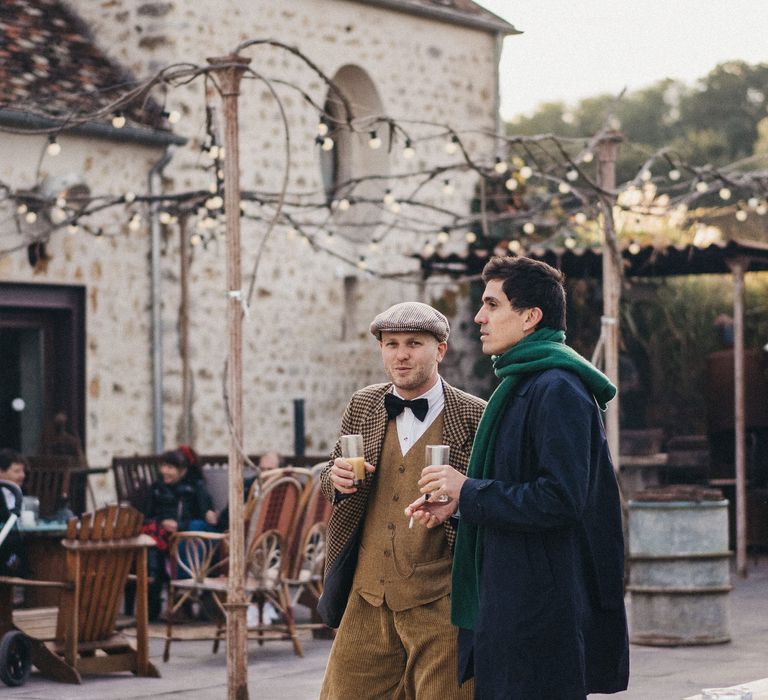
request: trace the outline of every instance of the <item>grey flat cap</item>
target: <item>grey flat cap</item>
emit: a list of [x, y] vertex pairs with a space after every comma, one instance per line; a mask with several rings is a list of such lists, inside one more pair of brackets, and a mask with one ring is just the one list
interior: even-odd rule
[[427, 332], [433, 334], [439, 342], [445, 342], [449, 336], [450, 330], [449, 323], [446, 317], [440, 312], [428, 305], [420, 302], [403, 302], [392, 306], [376, 316], [370, 326], [370, 332], [380, 341], [382, 331], [395, 332]]

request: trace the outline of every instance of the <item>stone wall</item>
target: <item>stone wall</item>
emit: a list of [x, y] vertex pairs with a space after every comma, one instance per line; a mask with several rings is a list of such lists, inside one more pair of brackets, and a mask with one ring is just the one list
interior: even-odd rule
[[[363, 68], [375, 85], [386, 113], [398, 119], [445, 121], [460, 130], [494, 130], [495, 39], [491, 34], [343, 0], [252, 1], [212, 0], [154, 2], [70, 0], [69, 4], [87, 21], [99, 46], [141, 78], [174, 61], [204, 64], [207, 57], [226, 54], [244, 39], [269, 37], [298, 47], [330, 76], [347, 64]], [[293, 399], [305, 399], [307, 453], [327, 453], [335, 440], [340, 414], [350, 394], [363, 385], [383, 379], [377, 346], [366, 327], [380, 309], [402, 300], [444, 298], [443, 288], [379, 279], [289, 236], [285, 227], [277, 227], [263, 247], [251, 308], [244, 327], [244, 400], [245, 448], [252, 453], [272, 448], [293, 453]], [[151, 451], [148, 238], [144, 233], [118, 236], [99, 252], [91, 241], [58, 237], [49, 271], [34, 279], [88, 284], [88, 454], [94, 464], [114, 454]], [[223, 406], [222, 377], [226, 355], [224, 241], [193, 249], [190, 273], [190, 363], [192, 371], [192, 441], [200, 452], [225, 451], [228, 435]], [[283, 177], [285, 138], [277, 106], [263, 82], [246, 80], [241, 101], [241, 188], [278, 191]], [[184, 438], [179, 344], [179, 230], [175, 225], [166, 227], [163, 255], [164, 381], [165, 442], [170, 445]], [[165, 173], [166, 192], [208, 187], [213, 178], [201, 169], [205, 98], [201, 80], [169, 91], [166, 105], [184, 115], [175, 131], [191, 141], [174, 156]], [[291, 143], [289, 191], [323, 192], [316, 137], [317, 114], [296, 91], [276, 85], [288, 115]], [[326, 86], [290, 53], [257, 46], [245, 51], [257, 73], [293, 82], [323, 105]], [[417, 264], [410, 256], [424, 241], [410, 233], [392, 231], [373, 253], [366, 244], [335, 244], [354, 259], [365, 253], [370, 269], [385, 272], [416, 270]], [[92, 164], [105, 188], [145, 191], [146, 171], [157, 154], [136, 156], [116, 166], [115, 158], [126, 146], [99, 147]], [[390, 157], [391, 173], [449, 162], [441, 138], [418, 145], [417, 158], [404, 162], [397, 143]], [[438, 204], [466, 207], [472, 192], [473, 177], [452, 177], [456, 192], [447, 196], [437, 181], [420, 193]], [[243, 269], [247, 284], [266, 227], [262, 222], [242, 221]], [[30, 278], [23, 262], [0, 262], [3, 277]], [[469, 148], [490, 160], [492, 145], [489, 140], [468, 138]], [[110, 213], [118, 230], [125, 223], [125, 212]], [[354, 303], [348, 298], [351, 277], [358, 277]], [[410, 125], [416, 137], [423, 128]]]

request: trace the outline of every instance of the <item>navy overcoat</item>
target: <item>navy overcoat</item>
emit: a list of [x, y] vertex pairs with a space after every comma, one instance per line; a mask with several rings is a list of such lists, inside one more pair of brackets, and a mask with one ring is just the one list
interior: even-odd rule
[[522, 379], [507, 407], [497, 436], [492, 478], [466, 480], [460, 495], [461, 520], [483, 526], [479, 588], [480, 602], [479, 615], [474, 633], [462, 629], [459, 636], [459, 680], [475, 675], [478, 700], [581, 700], [589, 693], [613, 693], [627, 688], [629, 668], [628, 640], [623, 595], [623, 545], [620, 499], [600, 412], [591, 394], [575, 374], [559, 369], [551, 369]]

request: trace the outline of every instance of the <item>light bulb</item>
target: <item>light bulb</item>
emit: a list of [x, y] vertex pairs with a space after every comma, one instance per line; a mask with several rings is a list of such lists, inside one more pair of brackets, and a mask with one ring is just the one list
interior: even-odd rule
[[695, 187], [696, 191], [700, 193], [704, 193], [708, 191], [709, 187], [707, 183], [703, 181], [699, 181], [696, 185]]
[[759, 204], [759, 199], [756, 197], [753, 197], [749, 198], [747, 203], [750, 208], [755, 209]]
[[450, 141], [447, 142], [445, 146], [445, 152], [449, 155], [455, 154], [458, 150], [458, 138], [455, 136], [453, 136]]
[[422, 252], [425, 257], [431, 257], [435, 252], [435, 248], [433, 244], [427, 243], [424, 247]]
[[136, 194], [130, 191], [125, 193], [124, 197], [124, 201], [129, 204], [135, 201], [136, 197]]
[[579, 175], [578, 171], [574, 169], [571, 169], [566, 172], [566, 179], [572, 182], [576, 181], [578, 179]]
[[19, 215], [22, 215], [27, 213], [28, 209], [27, 205], [24, 203], [22, 203], [18, 205], [16, 210]]
[[755, 209], [756, 213], [761, 216], [765, 215], [768, 211], [768, 205], [765, 204], [767, 203], [760, 203]]
[[25, 220], [27, 223], [32, 224], [36, 222], [37, 220], [37, 213], [33, 211], [28, 211], [25, 216]]
[[507, 246], [510, 251], [514, 253], [518, 253], [522, 248], [522, 247], [519, 241], [515, 240], [510, 240]]
[[368, 265], [364, 257], [361, 257], [357, 263], [357, 267], [362, 270], [366, 270], [368, 267]]
[[53, 223], [58, 225], [64, 222], [67, 218], [67, 213], [61, 208], [57, 206], [53, 206], [50, 211], [50, 218]]
[[382, 144], [382, 141], [375, 130], [374, 130], [369, 133], [369, 139], [368, 144], [371, 149], [376, 150], [380, 148]]
[[161, 223], [165, 225], [169, 224], [171, 222], [171, 218], [172, 218], [170, 213], [166, 211], [162, 211], [159, 215], [158, 218], [160, 222]]
[[67, 226], [67, 232], [71, 235], [75, 234], [79, 231], [79, 227], [76, 223], [72, 223]]
[[571, 191], [571, 187], [569, 184], [565, 182], [561, 182], [558, 186], [558, 191], [562, 194], [566, 194], [570, 192]]
[[443, 183], [442, 189], [444, 194], [449, 195], [453, 193], [454, 192], [454, 188], [450, 181], [450, 180], [445, 179]]
[[590, 151], [586, 151], [583, 155], [581, 159], [582, 163], [590, 163], [593, 161], [594, 157], [593, 153]]
[[167, 119], [168, 122], [173, 125], [179, 122], [181, 118], [181, 113], [177, 110], [172, 110], [168, 112]]
[[408, 160], [412, 159], [415, 155], [415, 150], [412, 145], [410, 139], [406, 139], [405, 146], [403, 152], [403, 157]]
[[573, 237], [569, 236], [565, 238], [564, 242], [564, 246], [568, 249], [573, 249], [576, 245], [576, 241]]
[[437, 234], [437, 241], [442, 244], [447, 243], [450, 238], [450, 236], [448, 232], [444, 229], [441, 232]]
[[583, 212], [579, 212], [575, 215], [574, 219], [577, 224], [581, 225], [585, 224], [587, 220], [587, 216]]
[[329, 133], [329, 128], [327, 124], [323, 119], [317, 124], [317, 132], [319, 136], [325, 136]]
[[190, 238], [190, 242], [192, 246], [196, 246], [200, 244], [202, 242], [202, 238], [200, 234], [196, 233], [193, 233]]
[[523, 166], [520, 170], [520, 176], [524, 179], [528, 179], [532, 176], [533, 172], [532, 168], [529, 166]]
[[477, 236], [473, 231], [472, 233], [471, 231], [466, 234], [465, 238], [467, 242], [471, 244], [477, 241]]
[[383, 203], [387, 206], [388, 206], [395, 202], [395, 198], [391, 191], [392, 190], [387, 189], [384, 195], [383, 199]]
[[112, 118], [111, 123], [114, 128], [119, 129], [123, 128], [126, 123], [126, 119], [122, 112], [116, 112]]
[[631, 255], [635, 255], [639, 253], [641, 249], [641, 246], [637, 243], [638, 242], [632, 241], [628, 247], [627, 249], [628, 251]]
[[141, 220], [138, 214], [134, 214], [131, 218], [128, 224], [128, 229], [133, 232], [138, 231], [141, 226]]
[[526, 222], [523, 226], [523, 232], [529, 235], [534, 233], [535, 231], [535, 225], [531, 222]]
[[651, 180], [652, 176], [652, 175], [651, 171], [647, 169], [643, 169], [640, 173], [640, 178], [643, 182], [647, 182]]
[[681, 172], [677, 169], [673, 169], [669, 171], [668, 176], [670, 180], [675, 181], [679, 180], [681, 176]]
[[216, 195], [206, 200], [205, 205], [207, 209], [212, 210], [220, 209], [223, 205], [223, 199], [220, 195]]
[[60, 144], [56, 141], [56, 137], [52, 135], [49, 138], [49, 142], [47, 146], [46, 151], [49, 156], [57, 156], [61, 152], [61, 148]]
[[400, 212], [401, 208], [400, 204], [396, 201], [395, 201], [388, 207], [391, 212], [396, 214]]
[[323, 140], [321, 145], [321, 149], [326, 152], [331, 151], [334, 147], [334, 142], [332, 138], [326, 136]]
[[209, 157], [214, 160], [218, 159], [220, 154], [220, 147], [214, 144], [209, 148], [208, 153]]
[[66, 198], [62, 195], [60, 195], [56, 198], [55, 202], [56, 206], [62, 209], [63, 209], [67, 206], [67, 202]]
[[506, 189], [510, 191], [514, 191], [518, 188], [519, 184], [515, 177], [511, 177], [506, 180], [505, 185]]
[[350, 207], [350, 203], [348, 199], [344, 198], [342, 198], [338, 203], [338, 209], [342, 211], [347, 211]]
[[508, 164], [504, 161], [501, 158], [497, 157], [494, 166], [494, 170], [497, 174], [501, 174], [505, 173], [508, 169]]
[[740, 209], [736, 211], [735, 217], [739, 222], [743, 222], [747, 220], [748, 216], [747, 212], [742, 209]]
[[719, 195], [721, 199], [726, 200], [730, 199], [732, 194], [730, 189], [726, 187], [724, 187], [719, 190]]

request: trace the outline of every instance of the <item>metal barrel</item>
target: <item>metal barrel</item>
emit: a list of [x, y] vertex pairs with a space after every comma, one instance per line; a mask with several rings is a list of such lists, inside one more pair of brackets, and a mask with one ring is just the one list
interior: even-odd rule
[[661, 646], [715, 644], [730, 641], [730, 559], [732, 554], [728, 549], [728, 500], [694, 500], [633, 500], [628, 502], [629, 555], [630, 641], [637, 644]]

